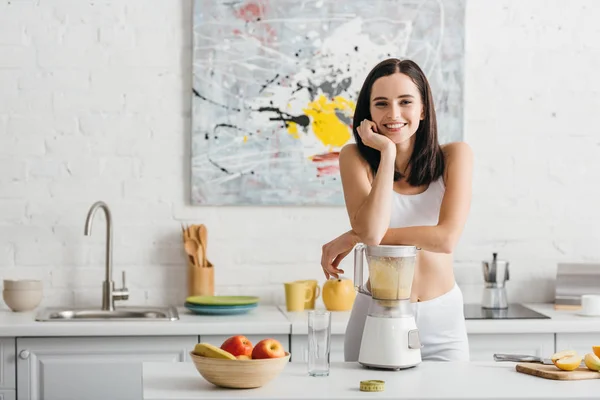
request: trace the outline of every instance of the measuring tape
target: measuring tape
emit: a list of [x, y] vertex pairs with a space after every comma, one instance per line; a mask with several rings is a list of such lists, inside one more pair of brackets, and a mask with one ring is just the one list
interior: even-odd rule
[[384, 391], [385, 382], [382, 380], [367, 380], [365, 381], [361, 381], [360, 384], [360, 391], [375, 392], [379, 392]]

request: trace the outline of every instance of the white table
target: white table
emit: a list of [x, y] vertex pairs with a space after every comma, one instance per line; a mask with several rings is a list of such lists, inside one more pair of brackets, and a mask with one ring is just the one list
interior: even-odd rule
[[[201, 377], [192, 363], [143, 363], [143, 400], [240, 399], [386, 399], [444, 399], [448, 400], [471, 399], [501, 400], [506, 399], [568, 399], [600, 399], [600, 379], [573, 381], [554, 381], [515, 372], [515, 363], [473, 362], [424, 362], [415, 368], [399, 371], [382, 371], [365, 369], [356, 363], [332, 363], [330, 377], [309, 377], [306, 372], [306, 364], [289, 363], [280, 376], [261, 388], [242, 390], [225, 389], [214, 386]], [[359, 391], [359, 381], [372, 379], [385, 380], [385, 391], [372, 393]]]

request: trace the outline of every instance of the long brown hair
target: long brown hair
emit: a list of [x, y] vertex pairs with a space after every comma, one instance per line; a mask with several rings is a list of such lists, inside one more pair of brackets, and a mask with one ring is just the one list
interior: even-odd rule
[[[374, 175], [376, 174], [380, 161], [381, 155], [379, 151], [365, 145], [356, 129], [364, 119], [371, 120], [370, 105], [370, 98], [373, 84], [378, 78], [400, 72], [410, 77], [419, 90], [424, 109], [424, 118], [420, 123], [415, 135], [414, 147], [407, 167], [409, 171], [406, 181], [412, 186], [419, 186], [431, 183], [440, 177], [444, 171], [444, 157], [438, 140], [436, 114], [430, 86], [424, 73], [416, 63], [410, 60], [402, 60], [391, 58], [381, 62], [374, 67], [366, 77], [358, 97], [353, 119], [353, 134], [360, 154], [368, 162]], [[403, 173], [395, 170], [394, 182], [404, 177]]]

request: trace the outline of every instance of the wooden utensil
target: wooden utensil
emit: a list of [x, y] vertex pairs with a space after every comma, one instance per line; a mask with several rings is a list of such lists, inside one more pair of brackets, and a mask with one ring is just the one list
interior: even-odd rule
[[[182, 234], [182, 238], [184, 243], [184, 247], [185, 249], [185, 244], [186, 240], [189, 238], [188, 231], [188, 227], [184, 225], [186, 224], [181, 223]], [[195, 259], [193, 253], [191, 254], [186, 250], [187, 257], [189, 261], [191, 261], [192, 264], [195, 264]]]
[[197, 258], [198, 254], [198, 250], [200, 247], [198, 243], [195, 239], [191, 238], [185, 240], [184, 247], [187, 254], [192, 257], [194, 266], [198, 266], [198, 260]]
[[198, 246], [198, 247], [196, 255], [197, 257], [197, 266], [200, 267], [204, 267], [203, 265], [205, 258], [203, 247], [200, 243]]
[[553, 365], [545, 365], [534, 363], [518, 363], [516, 367], [517, 372], [552, 380], [573, 380], [596, 379], [600, 379], [600, 372], [592, 371], [584, 367], [580, 367], [572, 371], [564, 371], [559, 369]]
[[207, 229], [205, 225], [201, 224], [198, 229], [198, 234], [203, 251], [203, 255], [202, 264], [203, 267], [207, 267]]

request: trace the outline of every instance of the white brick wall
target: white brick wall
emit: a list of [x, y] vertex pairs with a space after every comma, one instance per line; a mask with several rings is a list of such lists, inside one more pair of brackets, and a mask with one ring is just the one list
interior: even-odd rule
[[[349, 227], [344, 208], [283, 208], [189, 207], [189, 151], [191, 63], [191, 1], [157, 0], [0, 0], [0, 278], [37, 277], [45, 281], [44, 305], [73, 304], [99, 305], [104, 262], [104, 224], [99, 213], [91, 237], [83, 237], [84, 218], [94, 200], [107, 200], [114, 216], [114, 279], [119, 280], [121, 270], [127, 271], [132, 304], [181, 303], [185, 295], [185, 261], [180, 241], [180, 223], [205, 223], [209, 229], [209, 258], [217, 266], [216, 281], [219, 294], [258, 294], [267, 302], [282, 302], [282, 281], [312, 277], [324, 281], [319, 267], [321, 245]], [[593, 0], [508, 0], [498, 1], [470, 0], [467, 7], [465, 109], [465, 138], [472, 146], [476, 156], [473, 203], [468, 224], [456, 253], [456, 275], [468, 302], [479, 301], [482, 285], [480, 262], [496, 251], [511, 261], [510, 301], [551, 301], [557, 261], [598, 261], [599, 224], [600, 140], [595, 116], [600, 102], [600, 75], [596, 70], [600, 60], [600, 5]], [[351, 257], [342, 264], [351, 273]]]

